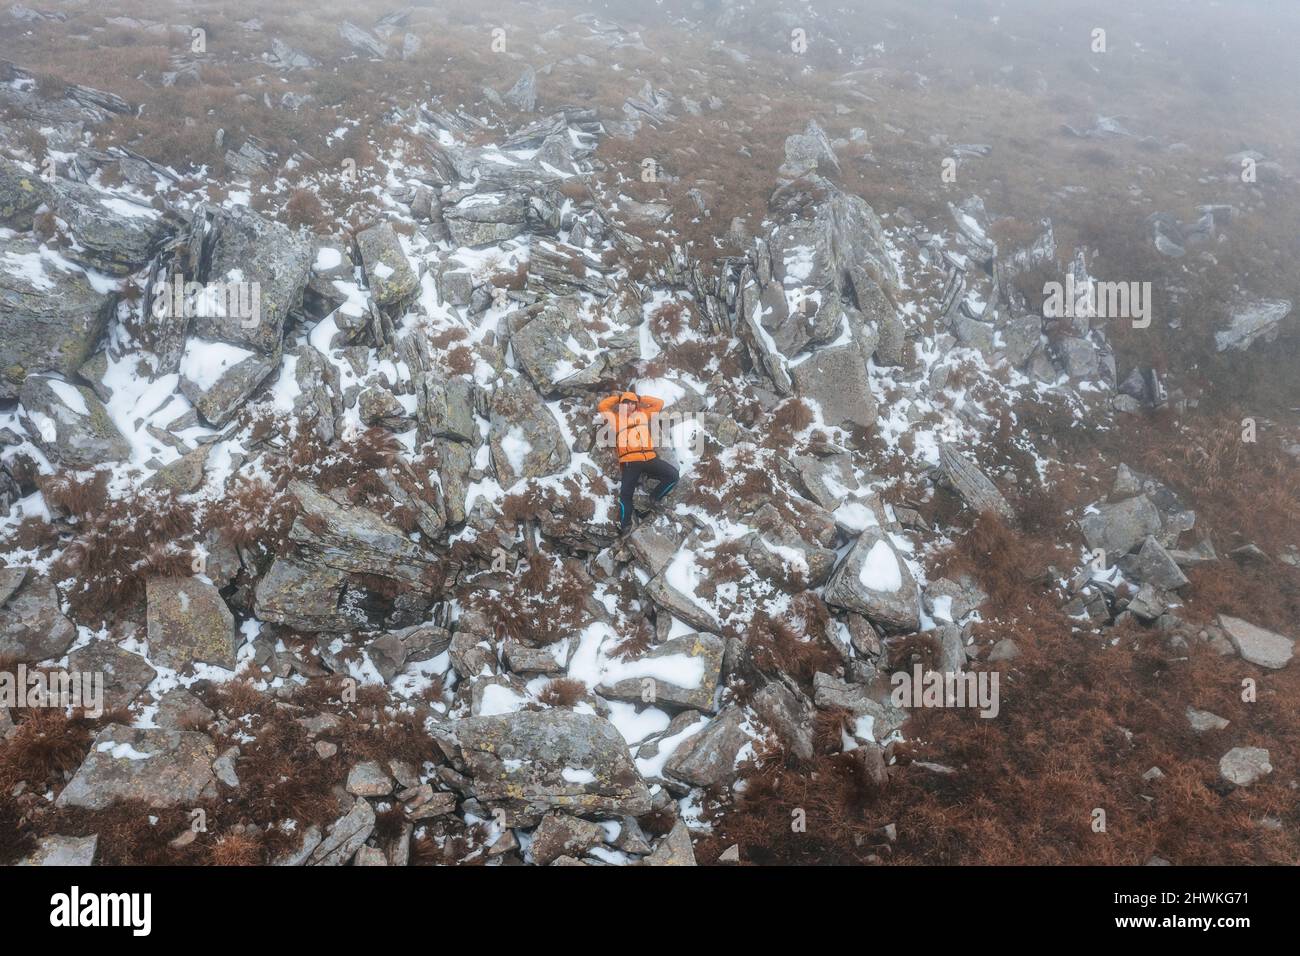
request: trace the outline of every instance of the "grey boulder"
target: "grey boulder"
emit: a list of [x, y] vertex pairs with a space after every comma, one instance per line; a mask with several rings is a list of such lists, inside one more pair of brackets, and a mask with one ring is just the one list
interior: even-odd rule
[[1273, 768], [1270, 762], [1270, 755], [1267, 749], [1252, 747], [1234, 747], [1222, 756], [1219, 763], [1220, 774], [1228, 782], [1239, 787], [1246, 787], [1271, 773]]
[[305, 866], [338, 866], [346, 864], [366, 842], [375, 828], [376, 818], [374, 810], [364, 798], [358, 797], [350, 811], [334, 823], [328, 835], [316, 845], [306, 860]]
[[1201, 733], [1225, 729], [1230, 723], [1230, 721], [1210, 712], [1197, 709], [1190, 706], [1186, 708], [1185, 714], [1193, 731], [1197, 733]]
[[166, 666], [179, 670], [197, 663], [206, 663], [233, 670], [241, 638], [235, 628], [233, 616], [217, 588], [206, 579], [195, 577], [152, 577], [146, 583], [148, 640], [152, 657]]
[[557, 812], [548, 812], [534, 832], [531, 850], [534, 861], [537, 865], [548, 865], [561, 856], [578, 857], [604, 841], [604, 830], [599, 824]]
[[58, 592], [50, 581], [28, 572], [27, 580], [9, 595], [0, 606], [0, 658], [8, 658], [17, 663], [34, 663], [61, 657], [76, 639], [76, 627], [61, 612]]
[[1216, 348], [1219, 352], [1227, 350], [1248, 350], [1257, 339], [1267, 343], [1275, 340], [1279, 334], [1281, 322], [1290, 314], [1293, 304], [1291, 300], [1275, 299], [1243, 299], [1235, 303], [1230, 309], [1227, 328], [1215, 332]]
[[353, 574], [374, 574], [413, 586], [427, 583], [439, 564], [434, 555], [426, 552], [403, 531], [375, 512], [363, 507], [343, 503], [303, 482], [290, 482], [289, 490], [302, 507], [302, 513], [290, 529], [290, 541], [318, 565]]
[[1119, 562], [1122, 569], [1140, 582], [1148, 583], [1158, 588], [1172, 591], [1189, 583], [1187, 578], [1172, 555], [1152, 536], [1148, 536], [1137, 554], [1124, 558]]
[[744, 711], [736, 705], [730, 705], [709, 722], [703, 729], [680, 744], [664, 764], [664, 776], [688, 786], [718, 786], [730, 784], [738, 774], [737, 764], [741, 751], [752, 739], [745, 728], [746, 718]]
[[[44, 266], [34, 243], [19, 239], [0, 242], [0, 401], [17, 398], [24, 379], [31, 373], [54, 372], [71, 378], [92, 354], [113, 309], [115, 296], [95, 289], [82, 273]], [[18, 263], [40, 263], [40, 268], [17, 268]]]
[[825, 132], [815, 120], [810, 119], [804, 132], [788, 136], [784, 144], [785, 162], [782, 168], [783, 173], [792, 177], [797, 177], [811, 171], [831, 172], [839, 173], [840, 167], [831, 144]]
[[190, 260], [187, 275], [200, 282], [217, 283], [243, 282], [258, 288], [258, 308], [255, 316], [205, 314], [197, 315], [192, 320], [191, 332], [199, 338], [241, 345], [267, 355], [277, 352], [288, 313], [300, 307], [315, 254], [314, 243], [306, 236], [243, 207], [223, 209], [202, 205], [195, 213], [190, 236]]
[[65, 465], [76, 468], [88, 468], [107, 462], [124, 460], [131, 455], [131, 447], [116, 426], [105, 407], [89, 388], [74, 385], [57, 378], [41, 375], [28, 375], [21, 385], [20, 398], [35, 443], [52, 458]]
[[460, 246], [477, 247], [513, 238], [523, 230], [526, 216], [527, 204], [521, 196], [505, 193], [495, 194], [476, 194], [456, 204], [444, 208], [443, 217], [454, 241]]
[[356, 243], [373, 301], [391, 314], [401, 312], [419, 294], [419, 279], [411, 268], [396, 232], [390, 224], [383, 223], [357, 233]]
[[654, 691], [649, 702], [689, 708], [705, 712], [713, 712], [715, 691], [718, 683], [724, 648], [723, 640], [712, 634], [700, 633], [673, 638], [653, 648], [645, 654], [629, 662], [620, 662], [613, 673], [621, 676], [611, 681], [607, 678], [596, 690], [600, 694], [613, 699], [636, 702], [646, 700], [647, 681]]
[[521, 479], [541, 477], [564, 469], [570, 462], [570, 451], [556, 419], [526, 380], [517, 378], [498, 388], [492, 399], [489, 438], [493, 466], [501, 486], [507, 489]]
[[1294, 640], [1283, 635], [1263, 629], [1238, 618], [1219, 614], [1219, 623], [1240, 656], [1248, 662], [1270, 669], [1282, 669], [1290, 663], [1294, 652]]
[[91, 810], [102, 810], [120, 801], [136, 800], [155, 808], [193, 805], [216, 794], [216, 785], [211, 766], [216, 757], [215, 745], [207, 735], [195, 732], [158, 729], [142, 729], [113, 724], [103, 728], [92, 744], [92, 750], [55, 801], [55, 808], [78, 807]]
[[871, 389], [866, 365], [858, 348], [851, 344], [821, 349], [791, 368], [796, 393], [818, 405], [826, 425], [874, 428], [877, 418], [877, 404]]
[[339, 36], [350, 46], [359, 53], [365, 54], [375, 59], [384, 59], [388, 53], [388, 48], [385, 43], [373, 34], [346, 20], [338, 28]]
[[521, 367], [544, 395], [553, 395], [559, 388], [588, 387], [597, 384], [604, 372], [603, 351], [597, 344], [582, 322], [573, 299], [563, 298], [555, 301], [513, 334], [511, 347]]
[[537, 95], [536, 72], [531, 66], [526, 68], [514, 85], [503, 96], [504, 101], [522, 112], [534, 112], [537, 105]]
[[650, 795], [629, 754], [624, 739], [609, 721], [595, 715], [555, 709], [537, 712], [522, 711], [503, 716], [470, 717], [445, 725], [452, 744], [461, 754], [474, 795], [483, 803], [528, 815], [561, 808], [573, 813], [643, 815], [651, 809]]
[[972, 462], [964, 456], [951, 444], [943, 443], [940, 448], [940, 463], [946, 479], [965, 504], [977, 513], [991, 512], [1009, 523], [1015, 523], [1015, 513], [996, 485]]
[[697, 866], [690, 833], [684, 821], [678, 819], [668, 834], [663, 837], [652, 853], [645, 858], [644, 866]]
[[343, 571], [306, 562], [292, 555], [278, 555], [256, 587], [254, 608], [259, 619], [306, 632], [338, 632], [351, 630], [363, 623], [341, 606], [346, 584], [346, 576]]
[[107, 712], [129, 706], [143, 690], [150, 685], [157, 675], [157, 671], [142, 657], [125, 650], [107, 640], [98, 639], [69, 653], [68, 670], [75, 673], [103, 675], [104, 691], [103, 707]]
[[1095, 512], [1083, 516], [1079, 523], [1088, 546], [1093, 549], [1102, 549], [1109, 555], [1120, 556], [1125, 555], [1148, 537], [1161, 531], [1162, 524], [1160, 513], [1147, 495], [1143, 494], [1115, 503], [1097, 504]]
[[187, 344], [180, 365], [180, 390], [209, 425], [220, 428], [230, 421], [252, 394], [279, 366], [279, 353], [269, 356], [236, 346], [208, 343], [192, 338]]
[[66, 223], [73, 242], [67, 252], [68, 258], [88, 268], [114, 275], [127, 275], [147, 263], [168, 231], [157, 209], [116, 196], [109, 197], [93, 187], [60, 179], [54, 186], [53, 210]]
[[19, 164], [0, 157], [0, 226], [26, 231], [32, 229], [34, 214], [43, 205], [48, 205], [54, 196], [48, 183], [37, 172], [30, 172]]
[[857, 541], [831, 577], [825, 588], [824, 599], [829, 604], [862, 614], [874, 623], [896, 630], [916, 630], [920, 623], [920, 593], [914, 578], [886, 534], [879, 529], [869, 528], [862, 532]]
[[41, 838], [38, 842], [37, 848], [34, 852], [16, 865], [20, 866], [64, 866], [83, 867], [93, 865], [98, 839], [98, 833], [83, 837], [55, 835]]

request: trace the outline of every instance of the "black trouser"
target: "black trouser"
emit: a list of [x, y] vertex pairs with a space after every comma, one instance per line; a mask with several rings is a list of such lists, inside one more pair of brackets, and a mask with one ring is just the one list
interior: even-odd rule
[[663, 498], [677, 483], [679, 476], [678, 470], [672, 465], [658, 457], [645, 461], [635, 461], [623, 463], [621, 467], [620, 514], [620, 527], [625, 529], [630, 525], [633, 513], [633, 498], [641, 476], [657, 480], [658, 484], [653, 493], [653, 498], [657, 501]]

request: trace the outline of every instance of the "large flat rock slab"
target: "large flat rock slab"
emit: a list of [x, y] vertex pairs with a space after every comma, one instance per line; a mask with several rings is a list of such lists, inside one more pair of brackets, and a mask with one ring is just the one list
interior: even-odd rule
[[201, 578], [155, 577], [147, 581], [147, 630], [151, 656], [158, 662], [178, 670], [196, 663], [206, 663], [233, 670], [240, 639], [230, 610], [214, 585]]
[[714, 711], [714, 698], [719, 678], [724, 648], [722, 639], [712, 634], [698, 633], [668, 640], [639, 657], [628, 661], [609, 661], [597, 693], [612, 699], [685, 707], [710, 713]]
[[639, 816], [650, 811], [650, 793], [631, 759], [626, 743], [614, 726], [599, 716], [558, 709], [538, 712], [523, 711], [503, 716], [471, 717], [448, 724], [449, 736], [461, 752], [477, 798], [484, 803], [538, 816], [556, 808], [574, 813], [609, 814]]
[[156, 808], [190, 805], [216, 795], [216, 783], [211, 764], [217, 755], [215, 744], [206, 734], [183, 731], [134, 728], [114, 723], [104, 728], [95, 739], [89, 753], [74, 776], [55, 801], [55, 808], [76, 807], [99, 811], [122, 801], [137, 800]]
[[39, 839], [36, 851], [15, 865], [22, 866], [89, 866], [93, 864], [98, 842], [98, 834], [83, 837], [54, 835]]
[[1290, 663], [1294, 652], [1294, 640], [1283, 635], [1263, 629], [1241, 619], [1225, 615], [1219, 615], [1219, 622], [1235, 649], [1244, 660], [1269, 669], [1282, 669]]

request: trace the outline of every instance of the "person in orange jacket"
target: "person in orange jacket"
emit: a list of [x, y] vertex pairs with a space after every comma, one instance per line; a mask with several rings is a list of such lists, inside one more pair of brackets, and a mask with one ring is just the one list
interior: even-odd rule
[[633, 497], [642, 475], [659, 483], [652, 494], [657, 503], [677, 484], [679, 473], [674, 466], [658, 457], [654, 449], [651, 427], [653, 418], [665, 405], [662, 399], [646, 396], [638, 396], [635, 392], [626, 391], [603, 398], [596, 407], [608, 423], [615, 437], [621, 473], [619, 509], [621, 531], [626, 531], [631, 523], [633, 512]]

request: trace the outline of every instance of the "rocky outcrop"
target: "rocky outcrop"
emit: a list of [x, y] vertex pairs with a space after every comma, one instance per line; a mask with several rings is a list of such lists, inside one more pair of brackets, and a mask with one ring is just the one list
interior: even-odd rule
[[7, 658], [19, 663], [36, 663], [61, 657], [76, 639], [76, 628], [61, 611], [59, 596], [53, 584], [29, 570], [0, 604], [0, 658]]
[[17, 398], [24, 380], [31, 374], [53, 372], [70, 379], [91, 355], [102, 333], [115, 304], [115, 295], [95, 289], [82, 272], [70, 270], [42, 256], [38, 246], [23, 239], [0, 239], [0, 400]]
[[498, 388], [492, 399], [489, 439], [493, 468], [502, 487], [506, 489], [521, 479], [539, 477], [564, 469], [570, 461], [570, 451], [555, 418], [526, 380], [516, 378]]
[[20, 395], [29, 430], [37, 444], [53, 459], [73, 468], [85, 468], [112, 461], [120, 461], [130, 456], [131, 448], [114, 423], [105, 407], [88, 387], [74, 385], [60, 379], [41, 375], [29, 375], [23, 382]]
[[574, 813], [640, 816], [650, 810], [650, 795], [627, 751], [626, 742], [613, 726], [598, 716], [566, 710], [549, 710], [538, 712], [523, 711], [504, 716], [466, 718], [446, 725], [446, 734], [462, 760], [475, 797], [486, 805], [503, 807], [509, 813], [541, 816], [549, 810], [564, 809]]
[[142, 729], [113, 724], [104, 728], [93, 741], [90, 753], [55, 800], [55, 808], [76, 807], [99, 811], [121, 801], [137, 800], [152, 808], [190, 806], [216, 796], [217, 784], [211, 766], [217, 755], [215, 745], [207, 735], [194, 732], [157, 729]]
[[216, 587], [203, 578], [179, 578], [155, 577], [146, 581], [148, 636], [152, 657], [169, 667], [179, 670], [188, 668], [197, 663], [205, 663], [233, 670], [241, 638], [236, 630], [233, 616]]
[[874, 623], [890, 629], [915, 630], [920, 624], [920, 591], [910, 571], [886, 534], [878, 529], [869, 528], [863, 532], [825, 586], [824, 599], [829, 604], [862, 614]]
[[[207, 863], [243, 833], [285, 865], [408, 865], [413, 859], [515, 865], [694, 865], [693, 835], [775, 779], [791, 794], [809, 773], [834, 804], [895, 785], [949, 799], [974, 763], [914, 727], [891, 696], [891, 678], [915, 665], [1022, 686], [1069, 645], [1134, 643], [1176, 665], [1204, 644], [1269, 683], [1294, 655], [1294, 640], [1234, 618], [1199, 623], [1211, 547], [1182, 540], [1197, 518], [1170, 486], [1122, 467], [1108, 498], [1072, 515], [1104, 564], [1061, 543], [1022, 582], [1065, 608], [1024, 621], [978, 566], [933, 573], [974, 512], [1016, 525], [1012, 501], [1033, 505], [1032, 530], [1045, 530], [1060, 465], [1076, 472], [1095, 448], [1057, 433], [1102, 427], [1112, 449], [1146, 408], [1175, 420], [1206, 411], [1178, 365], [1117, 369], [1105, 315], [1035, 315], [1035, 287], [1055, 272], [1091, 284], [1086, 253], [1060, 248], [1052, 223], [951, 190], [946, 216], [892, 188], [882, 217], [858, 193], [916, 142], [885, 123], [830, 137], [819, 121], [781, 119], [780, 97], [691, 98], [691, 62], [599, 17], [581, 15], [513, 46], [476, 110], [396, 91], [381, 116], [391, 136], [348, 120], [329, 137], [333, 154], [369, 140], [380, 150], [365, 186], [298, 144], [265, 142], [241, 129], [191, 130], [212, 144], [217, 179], [170, 169], [87, 127], [133, 107], [104, 91], [57, 86], [0, 60], [0, 137], [25, 156], [47, 151], [61, 174], [0, 162], [0, 519], [14, 540], [0, 551], [0, 659], [103, 676], [106, 708], [131, 708], [148, 728], [109, 726], [75, 772], [21, 781], [5, 796], [36, 835], [100, 832], [113, 846], [47, 840], [32, 859], [122, 859], [121, 826], [97, 827], [93, 815], [120, 802], [237, 808], [209, 838], [185, 831], [170, 843], [178, 858]], [[617, 535], [617, 466], [592, 405], [615, 387], [668, 398], [679, 484], [630, 534]], [[420, 61], [432, 25], [456, 35], [464, 25], [415, 7], [340, 27], [339, 90], [374, 58]], [[577, 49], [658, 57], [666, 90], [639, 75], [619, 115], [572, 105], [537, 115], [539, 85], [581, 89], [598, 60]], [[746, 217], [688, 142], [707, 126], [747, 162], [771, 153], [771, 120], [784, 161], [766, 207]], [[1160, 252], [1177, 256], [1182, 285], [1166, 290], [1173, 329], [1213, 251], [1193, 249], [1238, 215], [1230, 207], [1202, 207], [1191, 226], [1162, 213], [1147, 222]], [[1216, 344], [1224, 352], [1281, 339], [1290, 302], [1233, 298]], [[828, 861], [880, 862], [894, 843], [916, 844], [906, 817], [877, 830], [850, 819], [824, 843]], [[1271, 534], [1247, 545], [1214, 515], [1216, 541], [1254, 576], [1290, 572], [1300, 555]], [[874, 51], [870, 69], [845, 73], [826, 114], [840, 117], [914, 74], [893, 75], [893, 54]], [[1167, 703], [1181, 733], [1223, 751], [1243, 725], [1187, 705], [1230, 706], [1215, 695]], [[1258, 726], [1225, 757], [1216, 789], [1275, 787]], [[325, 785], [308, 819], [288, 819], [291, 792], [249, 800], [267, 757], [283, 757], [283, 776]], [[276, 82], [325, 65], [269, 34], [243, 58]], [[325, 101], [253, 76], [243, 103], [299, 120]], [[740, 843], [725, 821], [701, 846], [710, 863], [772, 858], [753, 828]], [[649, 124], [664, 151], [647, 162], [596, 146]], [[40, 716], [0, 706], [0, 739], [30, 745]], [[928, 148], [976, 165], [992, 150], [932, 129]], [[158, 83], [183, 87], [219, 68], [178, 52]], [[112, 17], [107, 26], [161, 38], [178, 27]], [[711, 51], [742, 67], [752, 59], [742, 46], [718, 42]], [[138, 574], [145, 601], [104, 591]], [[738, 31], [750, 9], [730, 2], [718, 19]], [[213, 694], [209, 679], [239, 673], [236, 692]], [[1130, 136], [1106, 117], [1087, 136]], [[578, 45], [556, 58], [546, 51], [561, 32]], [[304, 190], [279, 188], [298, 169]]]

